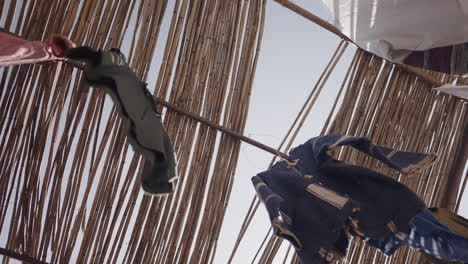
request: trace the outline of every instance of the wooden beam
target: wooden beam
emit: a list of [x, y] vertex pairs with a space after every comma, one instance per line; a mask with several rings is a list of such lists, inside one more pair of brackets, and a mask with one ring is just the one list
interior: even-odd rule
[[21, 261], [25, 263], [34, 264], [48, 264], [47, 262], [41, 261], [30, 256], [18, 253], [2, 248], [0, 248], [0, 254], [8, 257], [11, 258]]
[[440, 81], [424, 72], [424, 70], [416, 67], [404, 64], [398, 64], [394, 63], [396, 67], [401, 69], [422, 79], [432, 85], [436, 87], [439, 87], [445, 85], [446, 83]]

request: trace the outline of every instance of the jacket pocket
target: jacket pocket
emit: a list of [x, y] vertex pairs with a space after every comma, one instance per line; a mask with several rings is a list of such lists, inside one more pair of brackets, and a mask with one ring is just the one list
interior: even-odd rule
[[340, 195], [335, 192], [328, 189], [320, 185], [316, 184], [311, 184], [307, 186], [307, 191], [318, 198], [326, 202], [339, 209], [341, 209], [345, 206], [349, 199], [346, 197]]

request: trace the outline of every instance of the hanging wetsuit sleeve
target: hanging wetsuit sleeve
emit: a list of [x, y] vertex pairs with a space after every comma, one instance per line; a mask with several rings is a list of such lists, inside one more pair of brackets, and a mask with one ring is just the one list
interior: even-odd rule
[[316, 145], [320, 148], [317, 154], [322, 160], [326, 159], [328, 155], [327, 152], [334, 148], [342, 146], [350, 146], [358, 150], [379, 160], [388, 166], [399, 171], [404, 174], [412, 174], [432, 164], [436, 160], [436, 156], [434, 153], [426, 154], [422, 153], [401, 151], [390, 148], [375, 145], [367, 138], [363, 137], [345, 136], [337, 134], [333, 134], [331, 135], [322, 137]]

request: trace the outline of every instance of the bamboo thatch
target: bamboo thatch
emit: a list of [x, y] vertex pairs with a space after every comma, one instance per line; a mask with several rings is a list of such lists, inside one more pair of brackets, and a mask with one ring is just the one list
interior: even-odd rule
[[[126, 144], [119, 120], [110, 102], [102, 92], [85, 86], [81, 79], [81, 72], [66, 64], [4, 68], [0, 73], [0, 171], [0, 235], [7, 237], [3, 254], [29, 261], [33, 260], [59, 263], [212, 263], [216, 252], [217, 241], [230, 195], [239, 153], [241, 135], [244, 130], [249, 107], [249, 99], [260, 49], [265, 15], [265, 0], [236, 1], [196, 0], [175, 0], [171, 6], [167, 0], [112, 1], [100, 0], [35, 0], [25, 1], [11, 0], [0, 3], [0, 21], [6, 21], [2, 27], [27, 39], [40, 40], [52, 33], [64, 34], [77, 43], [99, 48], [121, 47], [134, 70], [144, 80], [155, 78], [154, 97], [168, 107], [164, 115], [164, 123], [177, 151], [179, 178], [175, 194], [160, 199], [142, 194], [138, 179], [142, 161]], [[412, 177], [402, 177], [348, 149], [339, 153], [340, 158], [370, 167], [396, 177], [419, 193], [429, 205], [445, 204], [445, 186], [455, 162], [451, 157], [455, 154], [466, 123], [466, 103], [430, 90], [433, 83], [450, 81], [450, 77], [422, 72], [391, 64], [359, 50], [355, 55], [322, 133], [335, 132], [369, 137], [380, 144], [408, 150], [439, 153], [439, 161], [434, 167]], [[288, 150], [348, 44], [342, 41], [278, 149]], [[348, 257], [349, 263], [367, 263], [385, 258], [359, 243], [352, 244]], [[267, 235], [266, 244], [260, 249], [259, 263], [269, 263], [274, 260], [282, 241]], [[402, 250], [389, 261], [395, 263], [416, 263], [421, 256], [409, 250]], [[258, 206], [254, 199], [241, 231], [239, 244]], [[158, 46], [165, 45], [157, 76], [154, 69], [154, 58]], [[160, 34], [163, 18], [173, 10], [168, 34]], [[219, 133], [214, 127], [222, 130], [230, 133]], [[314, 18], [301, 10], [303, 16]], [[288, 1], [276, 0], [286, 5]]]
[[[219, 232], [230, 193], [241, 141], [172, 111], [165, 112], [164, 123], [177, 151], [179, 178], [175, 194], [164, 198], [156, 198], [141, 194], [138, 176], [142, 161], [126, 145], [119, 118], [102, 92], [86, 87], [80, 82], [82, 73], [64, 64], [44, 66], [23, 66], [4, 69], [1, 76], [0, 112], [2, 117], [0, 126], [1, 152], [0, 180], [1, 206], [0, 223], [2, 234], [8, 233], [6, 246], [9, 250], [53, 263], [193, 263], [207, 263], [213, 260]], [[248, 111], [250, 93], [260, 47], [266, 1], [201, 1], [177, 0], [175, 4], [162, 61], [154, 90], [155, 96], [239, 133], [243, 132]], [[124, 39], [130, 40], [128, 61], [142, 79], [148, 79], [162, 21], [167, 8], [167, 1], [146, 0], [136, 1], [73, 0], [37, 1], [13, 1], [0, 3], [0, 14], [7, 9], [5, 29], [30, 40], [41, 40], [51, 33], [62, 33], [77, 43], [97, 48], [122, 47]]]

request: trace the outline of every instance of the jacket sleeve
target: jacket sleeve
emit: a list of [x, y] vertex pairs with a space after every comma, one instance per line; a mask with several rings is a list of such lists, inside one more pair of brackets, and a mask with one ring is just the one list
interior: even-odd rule
[[274, 234], [289, 241], [296, 249], [302, 248], [301, 244], [297, 236], [293, 234], [290, 229], [289, 225], [282, 220], [279, 213], [281, 204], [283, 198], [272, 191], [268, 185], [259, 177], [259, 176], [255, 176], [251, 179], [255, 189], [258, 197], [264, 204], [267, 210], [270, 219]]
[[279, 216], [279, 212], [281, 201], [283, 200], [279, 195], [275, 194], [259, 176], [255, 176], [251, 179], [254, 186], [258, 197], [260, 201], [262, 201], [267, 209], [268, 214], [271, 221]]
[[412, 174], [432, 164], [436, 160], [436, 156], [434, 153], [426, 154], [422, 153], [401, 151], [390, 148], [375, 145], [372, 141], [367, 138], [363, 137], [345, 136], [337, 134], [332, 134], [327, 136], [319, 137], [312, 139], [311, 143], [318, 163], [323, 162], [331, 158], [328, 154], [328, 151], [334, 148], [342, 146], [350, 146], [366, 154], [379, 160], [388, 166], [399, 171], [404, 174]]

